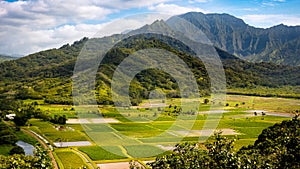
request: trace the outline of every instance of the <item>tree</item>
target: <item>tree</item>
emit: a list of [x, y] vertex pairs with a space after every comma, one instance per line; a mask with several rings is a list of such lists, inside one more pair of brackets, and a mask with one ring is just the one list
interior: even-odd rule
[[204, 104], [208, 104], [209, 103], [209, 99], [205, 98], [207, 99], [204, 99]]
[[2, 122], [0, 122], [0, 145], [3, 144], [13, 144], [17, 141], [17, 137], [14, 133], [13, 129], [9, 126]]
[[18, 126], [23, 126], [27, 123], [28, 119], [30, 119], [32, 117], [40, 118], [41, 115], [42, 117], [42, 112], [41, 110], [37, 108], [37, 103], [28, 104], [24, 104], [22, 103], [16, 107], [15, 111], [16, 115], [13, 120], [17, 127]]
[[236, 155], [233, 151], [233, 141], [231, 141], [226, 138], [221, 136], [220, 133], [216, 133], [215, 137], [215, 141], [211, 142], [208, 142], [204, 145], [200, 143], [194, 144], [189, 143], [185, 143], [177, 144], [175, 148], [171, 154], [160, 156], [156, 158], [155, 162], [148, 164], [153, 168], [158, 168], [156, 169], [165, 168], [171, 169], [176, 168], [182, 169], [189, 168], [193, 169], [208, 168], [218, 168], [222, 169], [233, 168], [233, 169], [237, 168], [237, 161], [238, 159]]
[[25, 154], [24, 149], [23, 148], [18, 146], [14, 146], [10, 151], [9, 153], [10, 155], [17, 154]]
[[206, 147], [208, 150], [208, 155], [210, 159], [210, 162], [209, 167], [213, 168], [217, 168], [232, 169], [238, 168], [238, 164], [239, 164], [238, 160], [238, 156], [236, 154], [233, 150], [233, 145], [235, 140], [230, 140], [225, 137], [222, 137], [220, 134], [222, 133], [216, 133], [215, 135], [215, 139], [212, 143], [208, 143], [207, 142]]
[[171, 169], [175, 168], [180, 169], [198, 169], [205, 168], [212, 169], [210, 168], [227, 169], [237, 169], [241, 168], [250, 169], [266, 168], [273, 169], [296, 169], [300, 168], [300, 121], [297, 115], [292, 120], [284, 121], [280, 124], [276, 124], [262, 131], [255, 143], [246, 147], [241, 148], [238, 152], [233, 151], [234, 140], [230, 140], [222, 136], [218, 132], [215, 136], [215, 139], [211, 142], [206, 142], [204, 145], [200, 143], [195, 144], [185, 143], [178, 144], [173, 151], [166, 155], [158, 156], [154, 162], [148, 164], [151, 168], [158, 169], [162, 168]]
[[14, 154], [10, 156], [6, 156], [0, 155], [0, 169], [36, 169], [52, 169], [52, 165], [51, 160], [48, 155], [47, 150], [42, 149], [42, 148], [38, 146], [34, 149], [36, 149], [34, 156], [26, 156], [22, 154]]
[[300, 121], [297, 115], [291, 120], [283, 121], [279, 124], [276, 124], [266, 129], [264, 129], [255, 142], [254, 145], [242, 148], [239, 153], [242, 154], [251, 154], [252, 157], [255, 156], [261, 157], [258, 159], [253, 158], [254, 162], [259, 164], [260, 162], [264, 169], [270, 166], [273, 168], [300, 168], [300, 135]]
[[57, 124], [61, 124], [62, 125], [66, 124], [67, 118], [65, 115], [60, 116], [62, 115], [54, 115], [54, 117], [50, 118], [50, 122]]
[[157, 157], [155, 161], [149, 164], [152, 168], [156, 169], [165, 168], [163, 169], [184, 168], [204, 168], [208, 166], [209, 164], [208, 152], [201, 149], [199, 144], [183, 143], [181, 144], [177, 144], [175, 148], [171, 154], [169, 154]]
[[16, 115], [13, 120], [17, 127], [18, 126], [23, 126], [27, 123], [28, 119], [28, 116], [22, 112], [18, 112], [20, 113], [16, 113]]
[[39, 146], [37, 146], [35, 147], [34, 158], [35, 156], [33, 163], [34, 161], [33, 167], [43, 169], [50, 169], [52, 168], [52, 164], [51, 159], [48, 155], [48, 150], [46, 150]]

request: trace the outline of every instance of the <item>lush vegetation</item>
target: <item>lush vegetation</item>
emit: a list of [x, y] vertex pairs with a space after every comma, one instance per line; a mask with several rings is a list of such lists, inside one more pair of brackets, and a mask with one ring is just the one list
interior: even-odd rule
[[14, 144], [17, 140], [18, 139], [13, 128], [4, 123], [5, 122], [0, 121], [0, 145], [5, 144]]
[[28, 122], [33, 125], [29, 128], [32, 130], [44, 136], [53, 142], [59, 142], [64, 141], [62, 142], [71, 141], [85, 141], [88, 139], [86, 135], [82, 132], [81, 131], [79, 127], [71, 126], [60, 126], [60, 127], [52, 123], [45, 121], [37, 119], [32, 119]]
[[26, 134], [22, 131], [16, 131], [16, 129], [15, 128], [8, 125], [2, 121], [0, 123], [0, 154], [6, 156], [16, 154], [24, 154], [24, 150], [20, 147], [15, 144], [18, 140], [21, 140], [30, 144], [35, 145], [37, 142], [37, 140]]
[[30, 169], [34, 168], [45, 169], [51, 169], [52, 167], [51, 159], [48, 156], [48, 152], [40, 147], [37, 146], [36, 149], [34, 156], [27, 156], [20, 154], [15, 154], [11, 156], [4, 156], [0, 155], [0, 168], [3, 169], [13, 169], [11, 168], [20, 169]]
[[88, 168], [85, 163], [83, 159], [78, 155], [75, 152], [71, 151], [65, 151], [61, 150], [63, 151], [57, 151], [55, 152], [59, 159], [62, 163], [64, 168], [66, 169], [73, 168], [79, 169], [80, 168], [86, 169]]
[[205, 144], [192, 144], [188, 143], [178, 144], [171, 154], [160, 156], [156, 158], [155, 162], [149, 164], [153, 168], [213, 168], [226, 169], [230, 168], [234, 169], [243, 168], [276, 168], [280, 169], [287, 168], [299, 168], [300, 164], [299, 160], [300, 156], [300, 148], [299, 144], [300, 130], [300, 121], [297, 115], [291, 120], [280, 123], [263, 130], [254, 144], [247, 147], [243, 147], [239, 151], [235, 152], [233, 148], [234, 141], [221, 136], [217, 134], [212, 142], [211, 140]]
[[[79, 150], [87, 154], [91, 159], [95, 161], [104, 160], [109, 160], [124, 159], [126, 158], [125, 155], [121, 156], [105, 150], [113, 147], [109, 147], [105, 149], [104, 149], [98, 146], [90, 146], [88, 147], [80, 147]], [[117, 146], [116, 149], [113, 151], [120, 151], [121, 153], [121, 150], [117, 150], [118, 148]]]
[[[82, 47], [89, 40], [85, 38], [70, 45], [65, 45], [58, 49], [53, 49], [36, 53], [16, 60], [0, 64], [1, 71], [0, 74], [0, 95], [1, 103], [5, 103], [7, 99], [13, 100], [16, 99], [24, 100], [29, 99], [40, 99], [49, 104], [73, 104], [72, 95], [72, 87], [71, 78], [76, 59]], [[203, 63], [198, 59], [192, 56], [195, 54], [186, 46], [177, 40], [159, 35], [151, 34], [130, 37], [114, 46], [105, 56], [98, 71], [95, 89], [98, 104], [113, 104], [111, 91], [110, 89], [112, 76], [117, 66], [128, 56], [138, 50], [150, 48], [155, 48], [164, 49], [177, 55], [187, 64], [193, 73], [198, 83], [200, 95], [209, 95], [210, 81]], [[255, 91], [250, 90], [262, 86], [269, 88], [277, 88], [282, 86], [289, 85], [293, 88], [300, 84], [299, 79], [299, 67], [282, 66], [269, 63], [250, 63], [240, 59], [224, 51], [217, 48], [217, 51], [223, 63], [226, 76], [227, 87], [232, 89], [235, 94], [246, 92], [233, 89], [238, 88], [243, 88], [250, 89], [248, 94], [255, 94]], [[132, 82], [129, 90], [132, 105], [137, 105], [144, 99], [149, 97], [150, 92], [155, 88], [159, 88], [166, 92], [167, 97], [175, 98], [180, 97], [178, 85], [173, 77], [168, 74], [156, 69], [149, 69], [141, 72], [136, 75]], [[90, 39], [88, 44], [94, 44], [112, 41], [112, 39], [118, 39], [120, 35], [99, 39]], [[280, 90], [284, 92], [277, 96], [285, 96], [284, 90]], [[300, 96], [298, 91], [294, 96]]]
[[[22, 168], [45, 168], [50, 167], [47, 157], [37, 152], [34, 157], [26, 157], [15, 153], [23, 154], [18, 147], [13, 147], [18, 138], [30, 143], [36, 142], [20, 133], [19, 129], [25, 126], [46, 138], [51, 144], [55, 142], [84, 141], [90, 140], [83, 130], [93, 132], [96, 137], [93, 141], [97, 144], [104, 144], [100, 147], [96, 146], [80, 147], [79, 150], [86, 153], [93, 161], [148, 157], [164, 152], [169, 147], [181, 141], [171, 153], [160, 156], [150, 165], [154, 168], [256, 168], [288, 168], [297, 168], [300, 164], [295, 160], [299, 159], [299, 122], [298, 118], [272, 126], [276, 122], [280, 122], [288, 117], [278, 117], [266, 115], [260, 112], [255, 112], [255, 116], [249, 116], [248, 110], [263, 110], [289, 113], [300, 109], [299, 105], [300, 92], [299, 88], [300, 82], [300, 68], [269, 63], [250, 63], [240, 59], [220, 49], [216, 48], [224, 67], [227, 87], [234, 96], [228, 96], [223, 108], [229, 111], [223, 113], [217, 129], [234, 131], [226, 134], [228, 139], [220, 135], [204, 144], [199, 144], [199, 134], [206, 122], [213, 123], [218, 116], [213, 114], [211, 119], [207, 119], [207, 112], [211, 105], [224, 104], [210, 99], [210, 79], [201, 60], [197, 59], [191, 49], [175, 39], [155, 34], [144, 34], [130, 37], [119, 43], [109, 50], [102, 62], [96, 75], [96, 83], [93, 91], [102, 114], [106, 118], [111, 118], [118, 121], [109, 125], [101, 124], [87, 124], [82, 127], [78, 124], [66, 124], [67, 118], [75, 118], [77, 114], [88, 112], [80, 117], [93, 118], [99, 117], [99, 112], [84, 110], [73, 110], [72, 76], [77, 56], [88, 39], [84, 38], [70, 45], [65, 45], [60, 48], [43, 51], [12, 61], [0, 63], [0, 116], [4, 119], [6, 114], [16, 114], [13, 120], [17, 130], [1, 122], [0, 128], [0, 147], [0, 151], [6, 155], [13, 154], [9, 157], [0, 156], [0, 168], [11, 168], [12, 166]], [[149, 69], [139, 72], [130, 83], [129, 94], [132, 106], [124, 107], [124, 112], [118, 112], [113, 105], [111, 86], [112, 77], [118, 65], [131, 54], [141, 49], [157, 48], [166, 50], [176, 55], [185, 62], [194, 75], [198, 85], [199, 92], [202, 97], [196, 100], [202, 102], [199, 108], [192, 107], [195, 100], [183, 99], [187, 102], [189, 110], [182, 110], [179, 98], [188, 96], [181, 96], [177, 82], [171, 75], [156, 69]], [[65, 168], [74, 167], [82, 167], [86, 162], [73, 150], [64, 151], [54, 150]], [[153, 90], [159, 88], [167, 95], [162, 102], [168, 105], [155, 108], [141, 106], [150, 95]], [[118, 40], [122, 35], [114, 35], [109, 37], [90, 39], [89, 43], [95, 46], [100, 43]], [[166, 61], [175, 68], [179, 65], [171, 59]], [[113, 140], [117, 137], [124, 138], [131, 138], [120, 142]], [[178, 115], [183, 115], [181, 123], [176, 123]], [[94, 62], [93, 58], [86, 57], [87, 63]], [[119, 151], [119, 155], [115, 155], [107, 150]], [[294, 99], [281, 99], [272, 97], [285, 97]], [[117, 102], [116, 106], [122, 106], [123, 102]], [[270, 98], [255, 97], [253, 96], [265, 96]], [[253, 145], [241, 148], [253, 142]], [[291, 163], [287, 163], [285, 159], [289, 159]], [[235, 96], [240, 94], [250, 96]], [[99, 52], [95, 49], [90, 52]], [[162, 56], [158, 51], [157, 56]], [[69, 161], [70, 157], [75, 160]], [[196, 119], [191, 118], [195, 115]]]
[[55, 124], [59, 124], [62, 125], [66, 124], [67, 119], [66, 115], [55, 114], [53, 115], [46, 111], [42, 111], [38, 106], [38, 102], [29, 103], [31, 104], [26, 104], [21, 101], [13, 101], [10, 103], [4, 104], [7, 102], [5, 102], [1, 104], [0, 102], [0, 108], [2, 104], [3, 107], [8, 107], [8, 109], [1, 109], [3, 110], [1, 114], [0, 113], [0, 117], [4, 119], [9, 120], [5, 115], [9, 113], [12, 113], [16, 115], [13, 117], [13, 121], [17, 127], [24, 126], [27, 124], [28, 120], [32, 118], [41, 119], [45, 121], [49, 121]]

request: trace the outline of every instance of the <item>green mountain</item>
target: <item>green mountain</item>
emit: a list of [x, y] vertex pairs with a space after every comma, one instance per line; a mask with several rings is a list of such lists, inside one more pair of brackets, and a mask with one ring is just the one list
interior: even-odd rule
[[[99, 44], [107, 44], [125, 38], [124, 40], [119, 42], [107, 52], [97, 72], [96, 76], [95, 93], [98, 103], [103, 104], [112, 104], [112, 94], [110, 88], [113, 75], [119, 65], [129, 56], [134, 53], [146, 49], [162, 49], [170, 52], [176, 55], [185, 62], [194, 75], [197, 82], [200, 95], [206, 95], [210, 94], [210, 80], [204, 65], [202, 61], [196, 57], [194, 51], [179, 40], [159, 34], [151, 33], [134, 35], [143, 29], [150, 30], [158, 27], [168, 31], [165, 33], [172, 33], [168, 28], [167, 24], [162, 21], [157, 21], [151, 25], [147, 25], [138, 30], [132, 31], [125, 35], [114, 35], [109, 37], [88, 39], [87, 37], [75, 42], [71, 45], [67, 44], [58, 49], [52, 49], [35, 53], [19, 59], [7, 62], [0, 63], [0, 98], [33, 99], [43, 99], [48, 103], [73, 104], [72, 93], [72, 77], [77, 57], [85, 44], [89, 43], [88, 47], [90, 51], [84, 57], [86, 64], [92, 64], [96, 58], [90, 57], [98, 52], [98, 48]], [[216, 48], [216, 51], [220, 57], [226, 74], [226, 85], [230, 88], [252, 88], [257, 86], [278, 87], [288, 85], [300, 85], [300, 67], [294, 67], [269, 63], [254, 63], [248, 62], [228, 53], [222, 49]], [[147, 69], [137, 74], [131, 83], [130, 88], [130, 96], [132, 104], [138, 104], [144, 98], [148, 98], [151, 91], [156, 88], [160, 88], [167, 93], [167, 97], [180, 97], [178, 85], [173, 77], [169, 74], [157, 69]], [[177, 68], [178, 64], [171, 59], [169, 64]], [[149, 62], [142, 58], [140, 63]], [[159, 58], [161, 53], [157, 52], [156, 54]]]
[[243, 58], [257, 62], [272, 62], [278, 64], [292, 65], [293, 66], [300, 65], [300, 26], [286, 26], [282, 24], [272, 27], [266, 29], [253, 27], [248, 25], [242, 20], [227, 14], [207, 14], [192, 12], [178, 16], [190, 21], [206, 34], [209, 39], [219, 48], [224, 50], [241, 58]]

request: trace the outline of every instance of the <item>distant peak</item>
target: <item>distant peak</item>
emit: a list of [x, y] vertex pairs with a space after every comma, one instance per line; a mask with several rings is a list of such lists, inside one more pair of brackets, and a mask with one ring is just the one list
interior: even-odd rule
[[288, 27], [290, 26], [284, 25], [282, 22], [281, 24], [273, 26], [274, 27]]
[[164, 20], [158, 20], [154, 21], [151, 25], [147, 24], [140, 28], [136, 30], [131, 31], [127, 34], [134, 34], [144, 32], [152, 33], [151, 32], [155, 33], [159, 33], [168, 34], [173, 31], [169, 27]]
[[182, 17], [189, 20], [189, 19], [198, 20], [198, 21], [202, 20], [202, 22], [210, 22], [208, 23], [214, 22], [218, 22], [223, 21], [222, 25], [223, 24], [225, 23], [237, 26], [243, 26], [247, 25], [243, 20], [232, 15], [225, 13], [220, 14], [218, 13], [212, 13], [204, 14], [200, 12], [189, 12], [191, 13], [182, 14], [184, 15], [179, 15], [179, 17]]

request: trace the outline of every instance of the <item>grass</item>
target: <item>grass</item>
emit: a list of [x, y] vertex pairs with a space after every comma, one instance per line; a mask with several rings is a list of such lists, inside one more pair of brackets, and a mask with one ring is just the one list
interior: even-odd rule
[[35, 145], [39, 142], [33, 137], [21, 131], [17, 131], [15, 134], [17, 135], [19, 141], [20, 140], [21, 140], [34, 146]]
[[[78, 149], [86, 154], [93, 160], [98, 162], [104, 160], [124, 160], [128, 159], [127, 154], [135, 158], [142, 158], [156, 155], [163, 152], [157, 145], [174, 145], [179, 142], [195, 142], [199, 141], [199, 137], [184, 137], [176, 134], [176, 131], [187, 130], [202, 130], [205, 122], [217, 123], [217, 129], [232, 129], [241, 134], [235, 136], [233, 135], [225, 136], [231, 139], [237, 139], [234, 146], [236, 150], [246, 145], [253, 144], [262, 130], [276, 123], [290, 118], [270, 116], [263, 117], [259, 116], [247, 117], [246, 110], [264, 110], [274, 112], [290, 112], [293, 110], [300, 110], [300, 101], [295, 99], [272, 98], [234, 95], [227, 95], [226, 102], [230, 105], [223, 108], [229, 111], [221, 115], [213, 114], [209, 116], [205, 114], [200, 114], [196, 116], [196, 121], [193, 116], [184, 115], [181, 119], [176, 121], [176, 117], [171, 117], [157, 113], [157, 117], [152, 116], [154, 112], [158, 112], [158, 108], [139, 108], [138, 110], [133, 108], [127, 109], [120, 113], [112, 106], [101, 106], [101, 111], [104, 117], [119, 119], [120, 123], [108, 124], [88, 124], [84, 125], [76, 124], [68, 125], [76, 131], [58, 131], [53, 128], [53, 124], [37, 120], [29, 120], [33, 125], [31, 129], [45, 136], [52, 141], [59, 139], [66, 141], [80, 141], [89, 139], [83, 131], [88, 131], [89, 136], [92, 136], [94, 143], [102, 146], [95, 146], [79, 147]], [[70, 111], [71, 106], [53, 105], [41, 105], [42, 108], [54, 114], [68, 114], [68, 117], [74, 117], [73, 111]], [[194, 100], [188, 99], [183, 100], [186, 104], [187, 110], [194, 110]], [[210, 104], [201, 104], [200, 111], [206, 111], [210, 109]], [[179, 105], [181, 99], [171, 99], [172, 101], [165, 104]], [[83, 116], [87, 117], [98, 117], [97, 114], [90, 113]], [[205, 98], [201, 98], [200, 101], [202, 103]], [[165, 131], [171, 129], [170, 133]], [[215, 120], [220, 117], [220, 121]], [[209, 121], [206, 119], [209, 117]]]
[[148, 126], [151, 124], [147, 123], [120, 123], [118, 124], [111, 124], [111, 126], [115, 129], [119, 131], [135, 131], [133, 132], [140, 131], [148, 131], [154, 129]]
[[139, 141], [141, 141], [143, 143], [155, 143], [159, 144], [163, 143], [161, 144], [166, 143], [174, 143], [178, 142], [175, 140], [179, 138], [171, 135], [168, 137], [169, 136], [162, 137], [146, 138], [140, 138]]
[[88, 166], [86, 164], [80, 156], [75, 153], [74, 152], [65, 150], [66, 151], [55, 151], [56, 154], [60, 161], [62, 162], [63, 166], [65, 169], [74, 168], [74, 169], [81, 168], [84, 166]]
[[132, 137], [136, 138], [149, 137], [155, 136], [160, 134], [161, 132], [160, 130], [154, 127], [149, 123], [121, 123], [119, 124], [114, 124], [110, 125], [115, 129], [118, 130], [121, 134]]
[[170, 128], [173, 124], [175, 122], [171, 121], [159, 121], [161, 122], [157, 121], [159, 122], [153, 122], [151, 125], [156, 128], [160, 130], [166, 130]]
[[238, 150], [244, 146], [246, 146], [254, 144], [254, 143], [256, 139], [257, 138], [253, 138], [251, 139], [237, 139], [235, 142], [235, 144], [234, 149], [237, 150]]
[[[115, 146], [111, 146], [103, 148], [98, 146], [88, 146], [86, 147], [80, 147], [79, 150], [87, 154], [91, 159], [95, 161], [104, 160], [124, 159], [126, 159], [125, 155], [123, 154], [121, 149], [119, 147]], [[120, 155], [117, 155], [118, 154]]]
[[160, 154], [164, 152], [164, 151], [159, 148], [155, 146], [149, 145], [128, 145], [130, 146], [125, 146], [125, 148], [130, 156], [134, 157], [135, 158], [141, 158], [148, 157], [152, 156], [152, 157]]
[[135, 139], [125, 137], [119, 133], [107, 132], [92, 132], [88, 133], [93, 139], [93, 140], [97, 145], [104, 146], [117, 146], [125, 144], [137, 144], [140, 142]]
[[[74, 131], [71, 130], [59, 131], [55, 129], [53, 124], [49, 122], [43, 121], [36, 119], [32, 119], [28, 122], [32, 124], [33, 125], [29, 128], [32, 130], [42, 135], [43, 135], [50, 140], [50, 141], [55, 142], [59, 140], [66, 141], [84, 141], [88, 140], [88, 139], [85, 134], [78, 130], [74, 130]], [[72, 126], [76, 126], [77, 129], [79, 129], [78, 125], [70, 125], [72, 128]]]
[[53, 105], [45, 104], [43, 105], [39, 105], [38, 108], [39, 108], [44, 112], [51, 114], [53, 117], [56, 114], [62, 115], [66, 115], [68, 119], [69, 118], [75, 118], [77, 117], [74, 109], [73, 111], [72, 108], [74, 106], [68, 105]]
[[[250, 109], [257, 110], [266, 110], [272, 112], [281, 112], [290, 113], [294, 111], [295, 110], [299, 110], [300, 108], [300, 101], [297, 99], [280, 98], [274, 97], [261, 97], [251, 96], [231, 95], [227, 95], [226, 100], [227, 103], [229, 103], [229, 108], [234, 108], [235, 104], [239, 104], [238, 108]], [[245, 103], [244, 105], [241, 103]]]
[[0, 145], [0, 155], [8, 156], [10, 151], [14, 146], [12, 145], [8, 145], [4, 144], [6, 145]]

